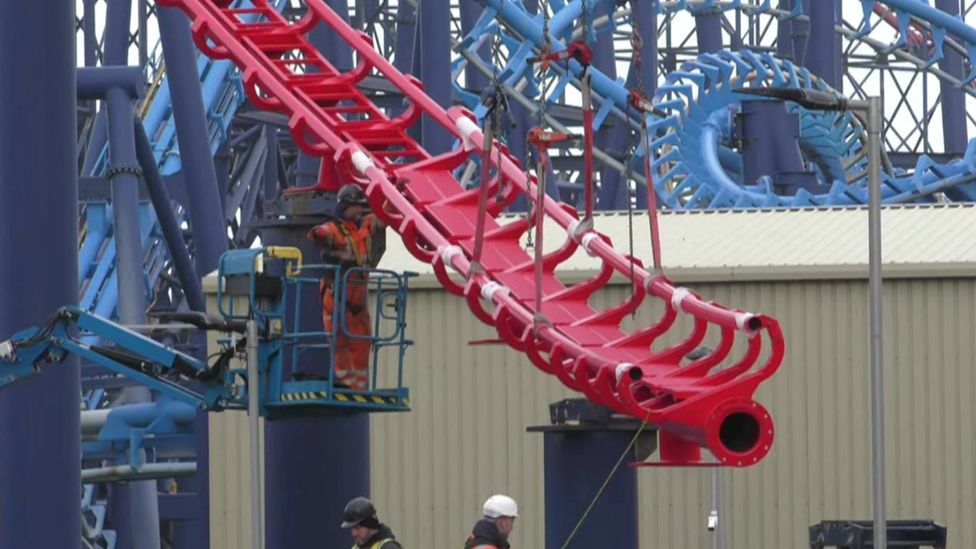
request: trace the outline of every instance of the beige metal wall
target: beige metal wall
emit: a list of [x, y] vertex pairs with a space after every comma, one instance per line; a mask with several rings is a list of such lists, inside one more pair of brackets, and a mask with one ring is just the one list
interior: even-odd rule
[[[468, 342], [496, 337], [470, 314], [462, 300], [432, 288], [411, 293], [408, 327], [417, 347], [409, 352], [405, 380], [412, 392], [413, 413], [373, 417], [373, 496], [382, 515], [408, 547], [459, 548], [487, 495], [505, 491], [518, 499], [523, 510], [513, 539], [517, 548], [543, 547], [542, 438], [524, 428], [548, 422], [548, 403], [570, 395], [556, 380], [535, 370], [528, 360], [500, 345], [470, 346]], [[731, 471], [729, 489], [732, 549], [776, 549], [805, 547], [808, 525], [827, 518], [871, 518], [867, 350], [867, 281], [818, 280], [807, 282], [785, 282], [688, 284], [704, 296], [728, 305], [771, 314], [781, 321], [789, 346], [782, 370], [757, 394], [774, 416], [778, 436], [771, 454], [756, 468]], [[976, 279], [901, 279], [886, 282], [886, 355], [889, 516], [938, 519], [949, 527], [951, 548], [976, 547], [976, 476], [973, 465], [976, 334]], [[709, 548], [710, 540], [704, 527], [710, 495], [710, 471], [652, 469], [639, 470], [641, 548]], [[614, 287], [598, 298], [622, 299], [625, 289]], [[648, 322], [652, 314], [641, 314], [636, 322]]]

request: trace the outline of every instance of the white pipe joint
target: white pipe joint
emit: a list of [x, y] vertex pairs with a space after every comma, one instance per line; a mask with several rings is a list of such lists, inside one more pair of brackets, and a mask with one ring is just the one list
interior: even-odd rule
[[634, 367], [634, 364], [630, 363], [619, 363], [615, 369], [615, 377], [617, 382], [619, 383], [623, 377], [630, 369]]
[[741, 331], [749, 333], [753, 333], [753, 330], [749, 326], [749, 322], [756, 316], [751, 313], [743, 312], [735, 312], [735, 318], [736, 328]]
[[360, 150], [358, 150], [351, 154], [351, 159], [354, 167], [360, 174], [365, 175], [368, 168], [376, 166], [370, 157]]
[[674, 309], [679, 312], [685, 312], [682, 307], [684, 301], [693, 297], [692, 293], [687, 288], [679, 287], [674, 289], [674, 291], [671, 297], [671, 304]]
[[590, 249], [590, 245], [594, 240], [599, 239], [599, 235], [591, 229], [587, 230], [580, 235], [578, 231], [580, 223], [578, 220], [574, 220], [568, 225], [567, 229], [572, 238], [579, 244], [590, 257], [596, 257], [596, 253]]
[[481, 296], [488, 301], [493, 301], [493, 298], [496, 293], [500, 292], [505, 295], [510, 294], [510, 289], [505, 286], [493, 281], [488, 281], [481, 287]]
[[474, 148], [475, 144], [471, 138], [476, 132], [480, 131], [477, 125], [472, 120], [465, 116], [460, 116], [455, 122], [461, 134], [464, 150], [468, 151]]
[[437, 250], [444, 264], [457, 269], [452, 262], [455, 257], [463, 253], [461, 247], [457, 245], [451, 245], [447, 246], [442, 246]]

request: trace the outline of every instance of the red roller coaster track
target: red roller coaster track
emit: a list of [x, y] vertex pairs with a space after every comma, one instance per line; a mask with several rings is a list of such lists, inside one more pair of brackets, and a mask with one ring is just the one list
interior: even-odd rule
[[[752, 398], [759, 384], [779, 369], [785, 345], [778, 323], [768, 316], [727, 309], [642, 268], [633, 258], [617, 253], [607, 237], [580, 223], [576, 209], [543, 197], [543, 213], [566, 231], [563, 246], [543, 256], [542, 299], [537, 303], [533, 259], [520, 246], [519, 237], [529, 228], [527, 219], [499, 225], [496, 216], [520, 193], [536, 198], [536, 180], [503, 148], [492, 157], [491, 199], [488, 203], [479, 268], [471, 260], [477, 233], [478, 190], [465, 190], [453, 172], [483, 147], [483, 135], [470, 112], [456, 106], [445, 110], [426, 95], [417, 79], [399, 72], [375, 50], [368, 36], [350, 27], [321, 0], [307, 0], [308, 13], [298, 22], [289, 22], [265, 0], [253, 0], [254, 8], [234, 9], [227, 0], [159, 0], [160, 4], [179, 7], [190, 16], [196, 45], [209, 57], [231, 59], [242, 71], [245, 90], [255, 106], [288, 115], [290, 131], [303, 151], [322, 158], [331, 178], [361, 184], [375, 210], [397, 231], [412, 254], [431, 265], [446, 290], [464, 297], [477, 318], [495, 327], [504, 343], [526, 354], [537, 367], [596, 402], [658, 426], [662, 462], [677, 465], [701, 463], [700, 447], [705, 446], [724, 464], [740, 467], [755, 464], [767, 454], [773, 441], [773, 424], [768, 412]], [[339, 72], [305, 37], [320, 21], [349, 43], [357, 55], [358, 65], [350, 72]], [[391, 119], [356, 86], [369, 74], [381, 74], [410, 100], [408, 108]], [[433, 157], [405, 132], [424, 114], [460, 140], [456, 150]], [[554, 274], [556, 267], [581, 247], [602, 262], [596, 277], [568, 288]], [[588, 299], [609, 281], [614, 272], [631, 280], [635, 291], [622, 303], [601, 312], [590, 307]], [[655, 324], [626, 333], [619, 325], [648, 295], [662, 301], [665, 311]], [[653, 351], [652, 344], [672, 327], [679, 313], [692, 316], [694, 326], [681, 342]], [[710, 327], [719, 331], [720, 341], [707, 356], [681, 364], [683, 358], [702, 343]], [[730, 357], [737, 336], [746, 340], [738, 357]], [[256, 22], [243, 23], [241, 15], [259, 14]]]

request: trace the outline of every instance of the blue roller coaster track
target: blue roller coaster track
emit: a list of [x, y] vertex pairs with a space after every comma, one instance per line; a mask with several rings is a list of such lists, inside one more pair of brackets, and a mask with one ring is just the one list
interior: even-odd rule
[[[734, 138], [735, 114], [741, 112], [744, 96], [734, 93], [735, 85], [754, 87], [799, 87], [833, 91], [822, 79], [792, 62], [766, 53], [746, 49], [705, 54], [681, 64], [657, 89], [653, 101], [667, 116], [647, 115], [651, 132], [655, 185], [660, 201], [670, 208], [725, 208], [788, 207], [857, 204], [867, 202], [865, 156], [862, 145], [863, 127], [851, 114], [812, 112], [793, 105], [789, 109], [800, 117], [800, 146], [807, 155], [808, 169], [816, 175], [817, 184], [792, 189], [789, 193], [767, 175], [756, 181], [743, 181], [741, 154], [727, 146]], [[578, 0], [554, 4], [545, 24], [549, 30], [548, 41], [542, 31], [543, 19], [517, 0], [484, 0], [486, 12], [460, 45], [461, 56], [452, 67], [456, 77], [469, 64], [496, 79], [504, 91], [520, 104], [530, 107], [539, 103], [540, 73], [529, 61], [544, 45], [561, 52], [569, 39], [578, 39], [583, 11], [598, 30], [589, 34], [611, 33], [616, 27], [634, 25], [626, 10], [598, 25], [601, 8], [613, 13], [615, 2]], [[884, 3], [898, 10], [898, 39], [891, 44], [871, 38], [871, 17], [877, 2], [862, 1], [864, 18], [858, 30], [838, 25], [837, 31], [848, 39], [863, 42], [880, 54], [891, 54], [960, 88], [968, 95], [976, 95], [971, 84], [976, 75], [970, 63], [969, 74], [961, 80], [937, 68], [949, 47], [972, 54], [975, 29], [923, 2], [906, 0]], [[973, 149], [972, 143], [962, 158], [943, 163], [922, 154], [911, 171], [888, 165], [883, 180], [885, 202], [931, 201], [938, 192], [955, 201], [971, 201], [976, 195]], [[628, 85], [588, 66], [596, 106], [595, 129], [612, 120], [638, 129], [641, 113], [630, 107]], [[657, 2], [657, 14], [671, 15], [681, 11], [736, 11], [782, 19], [805, 19], [801, 3], [789, 11], [772, 8], [769, 1], [753, 4], [743, 2]], [[555, 82], [546, 88], [545, 111], [561, 102], [568, 87], [580, 88], [583, 65], [573, 60], [556, 69]], [[925, 59], [905, 49], [910, 23], [920, 20], [934, 39]], [[644, 184], [644, 178], [637, 169], [645, 152], [639, 148], [623, 163], [609, 154], [595, 154], [598, 160]], [[507, 53], [501, 66], [492, 66], [478, 54], [496, 35]], [[455, 79], [456, 92], [481, 117], [486, 113], [479, 96], [464, 89]]]

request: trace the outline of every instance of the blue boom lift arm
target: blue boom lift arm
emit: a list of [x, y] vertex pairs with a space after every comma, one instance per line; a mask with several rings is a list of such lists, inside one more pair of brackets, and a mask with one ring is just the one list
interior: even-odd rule
[[[160, 320], [223, 334], [211, 361], [203, 361], [76, 306], [62, 307], [40, 327], [29, 328], [0, 343], [0, 388], [39, 372], [43, 364], [61, 362], [71, 353], [172, 398], [211, 411], [248, 408], [248, 395], [246, 330], [249, 322], [256, 322], [259, 414], [271, 419], [334, 413], [339, 408], [375, 411], [407, 411], [409, 391], [402, 386], [404, 350], [413, 343], [405, 338], [405, 312], [408, 280], [413, 274], [371, 269], [348, 269], [327, 265], [302, 265], [300, 252], [297, 248], [271, 247], [228, 251], [220, 259], [217, 280], [217, 304], [220, 316], [191, 312], [168, 313]], [[334, 377], [335, 343], [340, 337], [368, 339], [372, 347], [370, 385], [365, 391], [336, 386]], [[316, 287], [323, 276], [333, 281], [337, 298], [331, 332], [297, 330], [303, 287]], [[345, 327], [345, 284], [351, 273], [362, 279], [356, 271], [366, 271], [372, 302], [373, 332], [367, 336], [350, 334]], [[394, 350], [395, 382], [393, 388], [377, 389], [380, 351]], [[296, 375], [298, 362], [304, 352], [316, 353], [323, 361], [318, 375]], [[161, 324], [152, 328], [169, 329], [174, 324]]]

